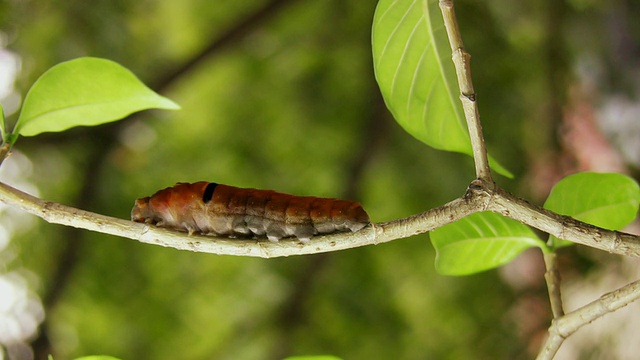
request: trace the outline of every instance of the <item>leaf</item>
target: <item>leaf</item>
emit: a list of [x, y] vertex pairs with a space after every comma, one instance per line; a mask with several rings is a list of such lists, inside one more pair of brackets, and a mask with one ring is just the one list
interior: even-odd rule
[[90, 356], [86, 356], [74, 359], [77, 360], [120, 360], [119, 358], [111, 357], [113, 356], [101, 355], [94, 355]]
[[[565, 177], [556, 184], [551, 191], [544, 205], [545, 208], [560, 214], [571, 216], [576, 219], [596, 226], [612, 230], [619, 230], [635, 220], [640, 204], [640, 188], [633, 178], [620, 174], [607, 173], [582, 172]], [[554, 247], [571, 246], [572, 242], [552, 237]]]
[[[373, 22], [372, 39], [375, 75], [386, 104], [396, 120], [408, 133], [428, 145], [437, 149], [462, 153], [472, 156], [472, 150], [462, 106], [460, 101], [455, 68], [451, 58], [451, 51], [437, 0], [380, 0], [377, 6]], [[509, 177], [513, 177], [507, 170], [491, 159], [492, 166], [500, 173]]]
[[452, 224], [446, 225], [430, 232], [430, 238], [437, 252], [435, 267], [438, 272], [445, 275], [468, 275], [497, 267], [509, 262], [524, 250], [533, 247], [538, 247], [546, 252], [546, 245], [535, 234], [530, 228], [516, 221], [491, 212], [474, 213]]
[[27, 94], [14, 132], [24, 136], [32, 136], [45, 132], [58, 132], [77, 126], [93, 126], [121, 119], [134, 112], [152, 108], [168, 109], [172, 110], [179, 109], [179, 106], [170, 100], [157, 94], [146, 86], [131, 72], [113, 61], [97, 58], [85, 57], [61, 63], [48, 70], [36, 81]]
[[443, 23], [439, 13], [437, 1], [428, 1], [428, 6], [423, 6], [424, 1], [414, 0], [380, 0], [375, 12], [372, 35], [375, 74], [386, 102], [394, 116], [401, 126], [416, 138], [437, 149], [464, 152], [470, 152], [469, 139], [465, 124], [462, 107], [457, 98], [456, 76]]

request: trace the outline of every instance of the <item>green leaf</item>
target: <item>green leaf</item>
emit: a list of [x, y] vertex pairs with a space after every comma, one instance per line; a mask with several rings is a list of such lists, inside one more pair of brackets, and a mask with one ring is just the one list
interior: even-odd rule
[[509, 262], [524, 250], [533, 247], [538, 247], [547, 252], [546, 245], [535, 234], [530, 228], [516, 221], [491, 212], [474, 213], [452, 224], [446, 225], [430, 232], [430, 238], [437, 252], [435, 267], [438, 272], [445, 275], [468, 275], [497, 267]]
[[119, 358], [111, 357], [113, 356], [101, 355], [93, 355], [91, 356], [87, 356], [74, 359], [77, 360], [120, 360]]
[[[380, 0], [377, 6], [373, 22], [372, 39], [375, 75], [386, 103], [397, 122], [411, 135], [428, 145], [437, 149], [473, 155], [462, 106], [460, 101], [455, 68], [451, 59], [451, 52], [441, 13], [438, 4], [438, 0], [421, 1], [417, 0]], [[505, 176], [513, 177], [507, 170], [491, 159], [492, 167]]]
[[[582, 172], [565, 177], [553, 187], [544, 205], [545, 208], [563, 215], [567, 215], [579, 220], [593, 225], [612, 230], [619, 230], [629, 224], [636, 218], [640, 202], [640, 188], [633, 178], [620, 174], [607, 173]], [[551, 237], [555, 248], [574, 244], [571, 242]]]
[[86, 57], [61, 63], [48, 70], [36, 81], [27, 94], [14, 132], [24, 136], [32, 136], [45, 132], [59, 132], [75, 126], [93, 126], [121, 119], [134, 112], [152, 108], [179, 110], [178, 105], [166, 98], [159, 95], [147, 87], [131, 72], [115, 62], [103, 59]]
[[375, 74], [387, 104], [396, 119], [403, 128], [418, 139], [435, 148], [466, 153], [470, 152], [470, 145], [462, 108], [458, 98], [456, 73], [451, 60], [451, 53], [437, 1], [401, 0], [380, 0], [376, 9], [373, 24], [372, 39]]

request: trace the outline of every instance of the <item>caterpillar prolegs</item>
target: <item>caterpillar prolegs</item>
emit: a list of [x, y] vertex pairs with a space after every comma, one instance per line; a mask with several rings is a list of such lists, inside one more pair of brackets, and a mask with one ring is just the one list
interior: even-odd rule
[[285, 194], [269, 190], [248, 189], [207, 182], [198, 182], [193, 184], [183, 183], [158, 191], [153, 196], [137, 199], [131, 213], [132, 220], [181, 231], [192, 233], [247, 237], [245, 236], [266, 237], [273, 242], [285, 237], [295, 237], [306, 243], [313, 235], [350, 231], [358, 231], [370, 223], [369, 217], [360, 204], [352, 201]]

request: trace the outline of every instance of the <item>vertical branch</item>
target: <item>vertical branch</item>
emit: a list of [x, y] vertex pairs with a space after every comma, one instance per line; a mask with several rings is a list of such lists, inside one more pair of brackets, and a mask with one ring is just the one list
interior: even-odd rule
[[555, 319], [562, 317], [564, 313], [562, 302], [560, 287], [560, 276], [557, 264], [557, 255], [554, 251], [550, 253], [545, 253], [544, 258], [546, 269], [545, 276], [553, 317]]
[[456, 70], [461, 95], [461, 99], [470, 136], [473, 152], [477, 178], [482, 180], [491, 185], [493, 182], [488, 161], [488, 157], [481, 125], [476, 99], [476, 94], [472, 83], [470, 65], [470, 54], [465, 51], [455, 14], [453, 6], [453, 0], [440, 0], [439, 4], [452, 51], [452, 57]]

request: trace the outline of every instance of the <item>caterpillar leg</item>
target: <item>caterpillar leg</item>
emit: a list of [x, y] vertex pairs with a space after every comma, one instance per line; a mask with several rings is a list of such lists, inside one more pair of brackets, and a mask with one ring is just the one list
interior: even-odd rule
[[287, 234], [290, 236], [294, 236], [301, 242], [306, 244], [310, 241], [311, 237], [317, 234], [317, 232], [313, 225], [309, 223], [310, 224], [290, 224], [286, 226]]

